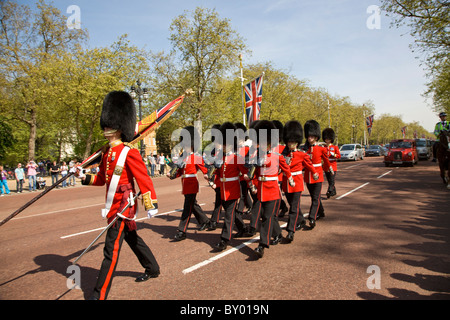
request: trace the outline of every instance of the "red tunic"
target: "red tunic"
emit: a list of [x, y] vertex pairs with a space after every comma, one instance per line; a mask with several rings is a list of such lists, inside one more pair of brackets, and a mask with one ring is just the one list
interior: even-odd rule
[[181, 176], [182, 188], [182, 195], [198, 193], [199, 191], [199, 183], [197, 177], [197, 171], [200, 170], [204, 175], [209, 170], [205, 167], [203, 158], [199, 154], [191, 153], [184, 161], [185, 166], [177, 171], [176, 178]]
[[255, 176], [258, 180], [258, 188], [257, 195], [258, 199], [262, 202], [276, 200], [281, 198], [281, 193], [278, 182], [279, 170], [280, 168], [289, 180], [291, 173], [289, 167], [286, 162], [283, 156], [276, 153], [271, 152], [266, 155], [265, 160], [263, 166], [257, 168], [255, 172]]
[[[341, 157], [340, 151], [338, 147], [338, 146], [333, 145], [329, 145], [328, 147], [327, 145], [327, 152], [329, 159], [330, 162], [334, 172], [337, 172], [337, 159], [340, 159]], [[324, 162], [323, 170], [324, 169], [325, 171], [329, 171], [329, 166], [328, 168]]]
[[222, 167], [218, 171], [218, 181], [222, 200], [234, 200], [240, 198], [240, 176], [242, 176], [248, 172], [248, 169], [244, 166], [243, 162], [243, 158], [238, 155], [234, 153], [230, 153], [225, 155]]
[[305, 167], [314, 174], [317, 170], [313, 165], [310, 156], [303, 151], [297, 149], [289, 152], [288, 157], [291, 157], [290, 164], [290, 170], [296, 186], [293, 187], [289, 185], [287, 177], [283, 174], [282, 190], [287, 193], [300, 192], [304, 190], [304, 181], [302, 172]]
[[328, 158], [327, 149], [319, 145], [314, 145], [309, 147], [306, 153], [310, 155], [313, 165], [316, 169], [316, 171], [319, 175], [319, 178], [316, 182], [313, 178], [313, 172], [306, 168], [304, 178], [306, 183], [311, 184], [323, 182], [324, 180], [323, 170], [319, 170], [322, 166], [322, 160], [324, 164], [328, 169], [330, 166], [330, 162]]
[[[130, 191], [136, 193], [133, 180], [134, 178], [138, 185], [144, 200], [144, 205], [146, 210], [152, 209], [157, 202], [156, 193], [151, 179], [148, 175], [146, 167], [138, 150], [131, 148], [128, 152], [110, 210], [107, 216], [109, 223], [116, 215], [127, 203], [128, 196]], [[82, 184], [89, 185], [102, 186], [106, 184], [107, 188], [106, 194], [108, 194], [109, 188], [118, 159], [125, 145], [121, 142], [108, 148], [102, 157], [102, 161], [99, 167], [99, 171], [96, 175], [86, 174], [86, 178]], [[137, 201], [134, 206], [126, 210], [123, 214], [126, 217], [133, 218], [137, 208]], [[127, 221], [131, 230], [136, 228], [134, 221]]]

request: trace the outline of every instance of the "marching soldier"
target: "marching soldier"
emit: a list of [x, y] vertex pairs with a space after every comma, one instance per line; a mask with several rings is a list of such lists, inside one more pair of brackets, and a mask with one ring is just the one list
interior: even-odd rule
[[331, 172], [324, 162], [323, 168], [328, 182], [328, 189], [326, 194], [328, 198], [335, 196], [336, 194], [335, 180], [337, 172], [337, 160], [341, 158], [339, 147], [333, 144], [335, 139], [335, 131], [331, 128], [327, 128], [322, 131], [322, 137], [327, 146], [327, 154], [333, 170]]
[[220, 124], [214, 124], [211, 129], [212, 133], [211, 141], [214, 143], [214, 147], [207, 156], [209, 157], [208, 161], [209, 165], [208, 173], [208, 177], [211, 186], [215, 192], [215, 198], [214, 207], [207, 230], [212, 231], [216, 229], [219, 222], [220, 216], [222, 209], [222, 203], [220, 193], [220, 187], [219, 178], [216, 172], [216, 169], [221, 166], [220, 162], [222, 159], [219, 160], [218, 158], [221, 153], [222, 145], [217, 142], [216, 137], [220, 132]]
[[321, 136], [320, 124], [314, 120], [309, 120], [304, 124], [304, 129], [307, 140], [304, 147], [306, 151], [306, 153], [310, 155], [313, 165], [316, 169], [320, 177], [315, 181], [313, 175], [315, 173], [307, 169], [306, 167], [304, 179], [311, 198], [311, 204], [309, 214], [309, 225], [311, 229], [315, 227], [317, 219], [325, 216], [323, 206], [320, 198], [321, 196], [322, 182], [324, 181], [323, 177], [322, 162], [323, 161], [328, 170], [332, 172], [332, 168], [328, 158], [326, 149], [318, 144]]
[[[275, 126], [278, 130], [278, 134], [279, 140], [277, 145], [273, 151], [279, 154], [283, 154], [282, 153], [285, 148], [285, 146], [283, 143], [283, 135], [284, 125], [278, 120], [274, 120], [271, 122], [273, 122]], [[288, 209], [285, 201], [284, 201], [283, 197], [281, 197], [280, 202], [280, 211], [278, 215], [278, 217], [284, 217], [285, 213], [288, 212]], [[282, 184], [283, 178], [283, 174], [280, 172], [278, 181], [280, 189]]]
[[313, 174], [313, 179], [317, 180], [319, 176], [316, 169], [313, 165], [310, 156], [302, 150], [298, 149], [302, 142], [303, 138], [303, 129], [301, 125], [298, 121], [293, 120], [287, 122], [284, 127], [283, 135], [283, 139], [287, 147], [284, 149], [283, 154], [286, 158], [286, 162], [290, 167], [291, 174], [295, 183], [295, 186], [291, 186], [288, 182], [287, 176], [283, 175], [283, 179], [282, 188], [285, 193], [287, 199], [290, 207], [288, 221], [286, 229], [289, 232], [285, 239], [289, 242], [292, 242], [294, 238], [294, 234], [297, 228], [303, 227], [305, 224], [305, 220], [301, 211], [300, 205], [301, 195], [304, 188], [303, 173], [303, 169], [306, 168]]
[[[254, 187], [251, 188], [252, 192], [256, 192], [261, 205], [261, 217], [260, 240], [259, 244], [255, 251], [261, 259], [264, 254], [264, 249], [269, 247], [272, 231], [275, 236], [271, 244], [278, 244], [281, 240], [281, 229], [279, 225], [277, 217], [280, 204], [281, 194], [278, 182], [279, 168], [285, 174], [291, 186], [295, 186], [289, 167], [284, 159], [284, 157], [273, 152], [272, 143], [272, 131], [277, 131], [274, 125], [271, 121], [265, 120], [261, 120], [255, 127], [259, 151], [257, 156], [259, 157], [255, 173], [259, 185], [256, 191]], [[277, 136], [274, 144], [279, 140]]]
[[244, 165], [244, 158], [239, 159], [240, 155], [236, 153], [237, 143], [235, 136], [236, 127], [230, 122], [225, 122], [220, 128], [220, 132], [222, 133], [223, 141], [222, 166], [216, 171], [219, 179], [220, 193], [223, 207], [225, 212], [223, 229], [221, 235], [221, 240], [215, 247], [217, 250], [222, 251], [226, 249], [228, 243], [231, 239], [234, 226], [239, 230], [237, 236], [243, 235], [245, 226], [241, 215], [236, 212], [237, 203], [241, 195], [240, 180], [240, 176], [247, 174], [248, 169]]
[[184, 159], [182, 159], [178, 169], [173, 176], [169, 176], [169, 178], [173, 179], [181, 177], [182, 189], [182, 193], [185, 197], [183, 210], [177, 232], [174, 238], [175, 240], [180, 241], [186, 239], [186, 231], [190, 221], [191, 214], [194, 214], [195, 217], [200, 226], [199, 230], [203, 232], [210, 223], [210, 221], [196, 201], [196, 197], [199, 190], [199, 183], [197, 179], [197, 171], [200, 170], [204, 175], [204, 177], [207, 181], [207, 170], [204, 164], [204, 160], [199, 154], [195, 153], [197, 148], [199, 147], [198, 134], [193, 126], [188, 126], [183, 129], [182, 143]]
[[[238, 203], [237, 212], [242, 214], [251, 212], [251, 209], [253, 204], [251, 196], [249, 193], [248, 184], [246, 180], [244, 179], [243, 175], [240, 175], [240, 179], [241, 195], [240, 199]], [[238, 122], [234, 124], [236, 128], [237, 142], [238, 147], [237, 152], [243, 160], [248, 159], [249, 155], [249, 146], [245, 145], [247, 128], [243, 123]], [[244, 207], [246, 207], [248, 211], [244, 212]]]
[[148, 175], [146, 167], [138, 150], [133, 148], [127, 143], [133, 140], [136, 121], [136, 112], [133, 100], [128, 93], [120, 91], [112, 91], [105, 97], [100, 120], [100, 124], [109, 143], [102, 158], [99, 172], [95, 175], [78, 172], [78, 177], [82, 179], [82, 185], [107, 186], [106, 205], [102, 212], [103, 217], [108, 219], [109, 224], [129, 201], [132, 204], [108, 230], [106, 235], [104, 251], [104, 258], [101, 266], [92, 298], [103, 300], [107, 298], [118, 261], [120, 251], [124, 238], [135, 254], [146, 272], [137, 278], [135, 282], [141, 282], [158, 276], [160, 272], [158, 264], [150, 249], [137, 234], [137, 227], [134, 219], [137, 211], [137, 205], [132, 202], [133, 196], [136, 193], [133, 180], [135, 179], [143, 196], [144, 207], [150, 217], [156, 214], [158, 206], [156, 195], [152, 181]]

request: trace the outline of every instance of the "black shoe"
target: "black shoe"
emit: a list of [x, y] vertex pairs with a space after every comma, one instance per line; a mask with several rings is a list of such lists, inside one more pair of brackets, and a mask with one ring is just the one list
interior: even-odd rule
[[208, 226], [210, 222], [209, 219], [208, 221], [202, 224], [201, 225], [199, 229], [199, 231], [204, 231]]
[[207, 227], [207, 231], [212, 231], [216, 230], [217, 224], [216, 222], [210, 221]]
[[244, 228], [242, 229], [235, 234], [234, 233], [233, 238], [238, 238], [245, 237], [246, 233], [246, 229]]
[[259, 258], [262, 258], [264, 254], [264, 247], [260, 245], [255, 249], [255, 251]]
[[324, 212], [322, 212], [317, 215], [317, 220], [319, 220], [321, 218], [325, 218], [325, 216]]
[[286, 235], [286, 239], [289, 243], [293, 241], [294, 239], [294, 232], [290, 231], [289, 230], [287, 237]]
[[252, 227], [247, 227], [244, 234], [245, 237], [253, 237], [256, 233], [256, 229]]
[[282, 235], [280, 234], [275, 237], [274, 238], [271, 242], [271, 245], [276, 245], [282, 241]]
[[298, 230], [299, 230], [305, 227], [306, 223], [307, 222], [303, 219], [299, 224], [297, 224], [295, 229]]
[[143, 282], [149, 280], [151, 278], [157, 278], [159, 276], [160, 272], [161, 271], [158, 271], [154, 273], [147, 273], [147, 272], [141, 275], [136, 278], [135, 282]]
[[180, 241], [185, 240], [186, 238], [186, 233], [181, 231], [178, 231], [178, 232], [174, 237], [175, 240]]
[[316, 225], [316, 221], [314, 219], [310, 218], [309, 221], [309, 225], [310, 229], [313, 229]]
[[217, 251], [222, 251], [226, 249], [227, 247], [227, 241], [226, 241], [222, 239], [221, 240], [217, 245], [216, 243], [215, 249], [219, 250]]

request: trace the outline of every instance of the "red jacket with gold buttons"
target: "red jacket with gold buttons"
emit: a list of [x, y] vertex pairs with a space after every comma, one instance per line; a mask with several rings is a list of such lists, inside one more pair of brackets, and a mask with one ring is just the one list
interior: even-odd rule
[[319, 183], [324, 181], [322, 166], [322, 160], [324, 164], [328, 169], [330, 166], [330, 162], [328, 158], [328, 152], [326, 148], [321, 146], [317, 144], [309, 147], [306, 152], [311, 158], [313, 166], [315, 167], [316, 171], [319, 175], [319, 178], [316, 182], [313, 178], [313, 172], [307, 168], [305, 170], [305, 174], [304, 178], [306, 183], [310, 184]]
[[222, 167], [217, 171], [218, 179], [220, 190], [222, 200], [234, 200], [240, 198], [240, 177], [247, 173], [248, 169], [244, 165], [244, 160], [241, 156], [232, 152], [225, 154]]
[[[338, 146], [330, 144], [327, 148], [328, 157], [334, 172], [337, 172], [337, 159], [340, 159], [341, 157], [340, 151]], [[324, 168], [324, 171], [329, 171], [329, 166], [328, 168], [324, 162], [323, 170]]]
[[276, 200], [281, 198], [281, 193], [278, 182], [279, 168], [285, 174], [288, 179], [291, 177], [291, 173], [290, 169], [282, 155], [277, 153], [269, 152], [265, 157], [262, 166], [258, 166], [255, 172], [255, 177], [258, 181], [257, 194], [258, 200], [262, 202]]
[[207, 174], [208, 169], [205, 166], [203, 158], [199, 155], [194, 153], [190, 153], [183, 162], [184, 164], [183, 168], [178, 169], [176, 177], [181, 177], [182, 187], [182, 194], [186, 195], [187, 194], [193, 194], [199, 192], [199, 183], [197, 177], [197, 171], [200, 170], [203, 174]]
[[[107, 216], [109, 222], [115, 217], [117, 212], [120, 212], [127, 203], [128, 196], [130, 192], [136, 193], [133, 178], [138, 185], [142, 195], [144, 202], [145, 209], [148, 210], [157, 207], [157, 198], [153, 183], [147, 172], [147, 169], [138, 150], [131, 148], [128, 152], [110, 210]], [[99, 166], [99, 171], [96, 175], [90, 174], [86, 174], [86, 178], [82, 183], [86, 185], [102, 186], [106, 184], [107, 188], [106, 194], [108, 194], [110, 183], [115, 170], [118, 159], [125, 146], [120, 140], [106, 150], [102, 157], [102, 160]], [[126, 210], [123, 215], [130, 218], [134, 217], [137, 207], [137, 201], [134, 206]], [[134, 221], [129, 221], [131, 227], [135, 227]]]
[[306, 167], [313, 175], [317, 170], [313, 165], [310, 156], [301, 150], [296, 149], [294, 150], [289, 150], [289, 154], [288, 152], [287, 155], [290, 159], [289, 163], [290, 169], [295, 185], [294, 187], [289, 185], [287, 177], [283, 174], [282, 190], [287, 193], [300, 192], [304, 190], [304, 186], [303, 171]]

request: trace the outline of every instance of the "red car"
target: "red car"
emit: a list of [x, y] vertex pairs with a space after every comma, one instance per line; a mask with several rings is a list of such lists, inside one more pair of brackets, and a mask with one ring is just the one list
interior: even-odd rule
[[416, 146], [416, 143], [414, 139], [399, 139], [390, 141], [389, 149], [387, 154], [384, 158], [384, 162], [386, 167], [390, 165], [407, 165], [412, 166], [417, 163], [419, 158]]

